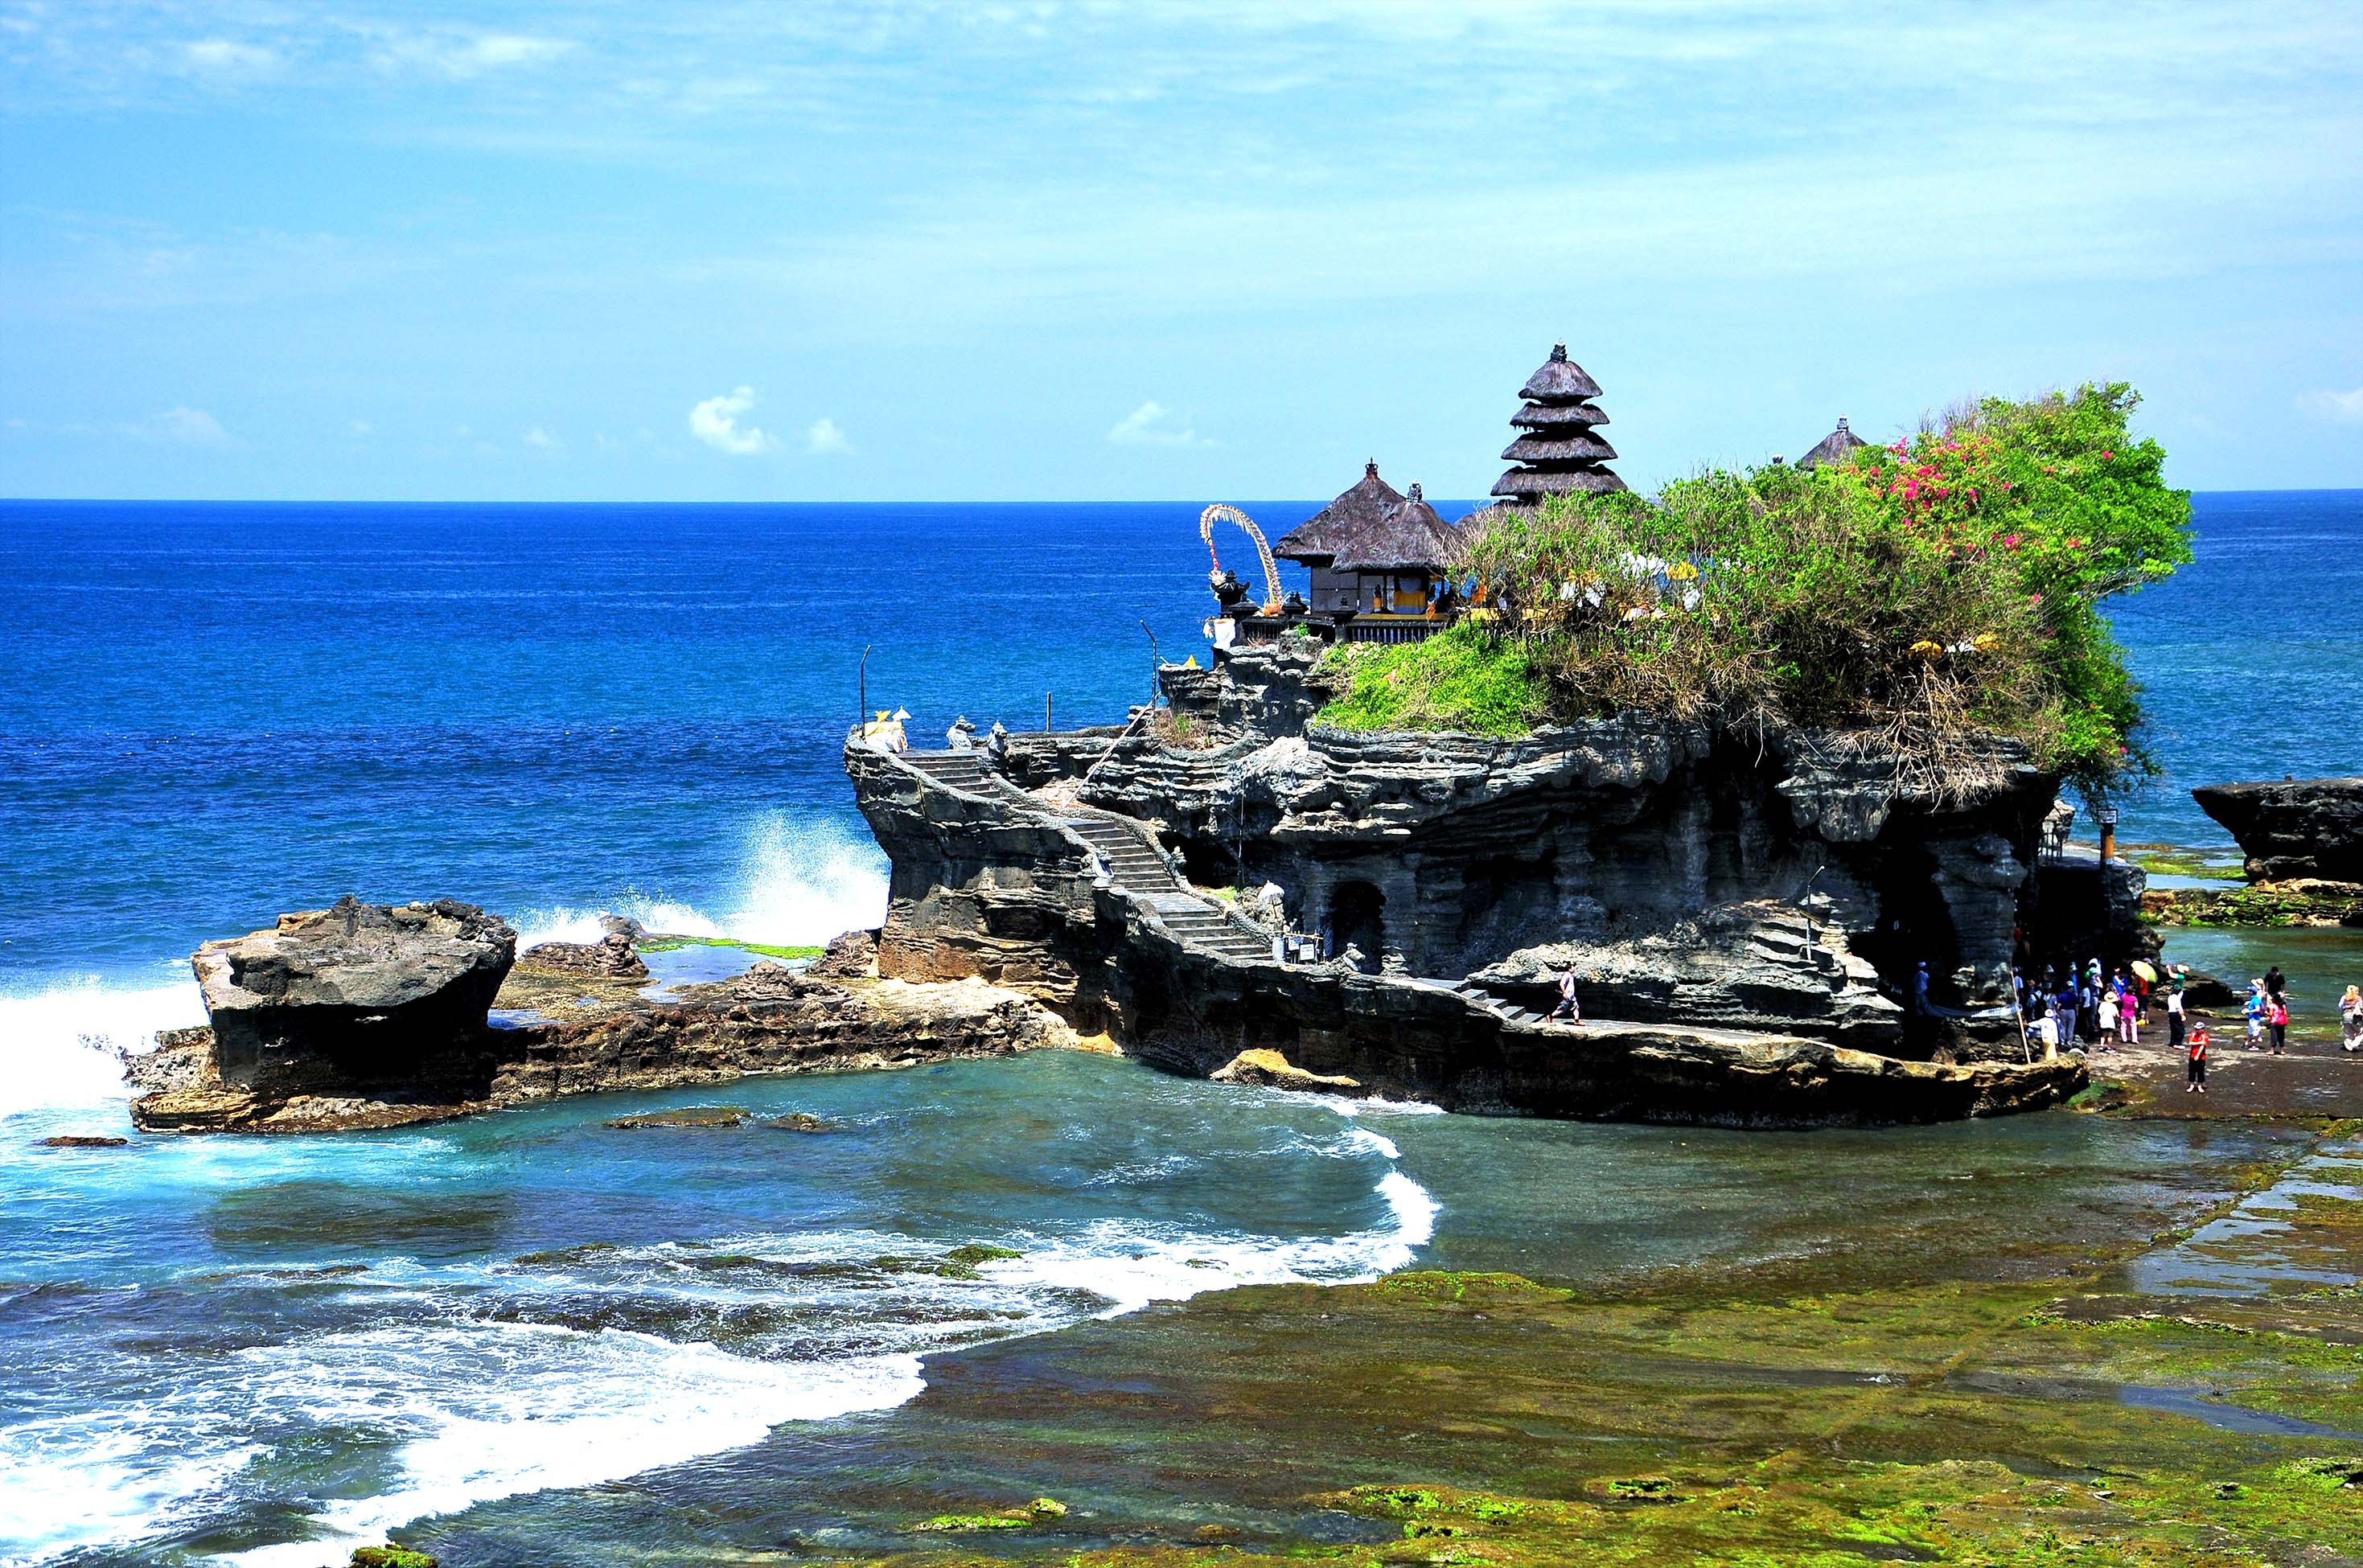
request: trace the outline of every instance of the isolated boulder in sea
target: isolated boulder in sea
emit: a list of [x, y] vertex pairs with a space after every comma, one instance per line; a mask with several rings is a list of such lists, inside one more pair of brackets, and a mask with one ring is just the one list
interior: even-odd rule
[[2363, 776], [2271, 782], [2247, 782], [2197, 788], [2191, 793], [2203, 812], [2231, 832], [2246, 855], [2246, 872], [2251, 881], [2276, 881], [2304, 878], [2363, 884]]
[[1211, 1081], [1313, 1093], [1330, 1093], [1357, 1098], [1365, 1092], [1363, 1084], [1349, 1076], [1315, 1074], [1293, 1065], [1279, 1051], [1258, 1047], [1239, 1053], [1210, 1075]]
[[623, 933], [612, 933], [594, 944], [560, 942], [544, 943], [526, 951], [517, 960], [521, 967], [583, 974], [601, 978], [638, 981], [649, 978], [649, 968], [635, 948], [633, 936]]
[[476, 906], [447, 900], [398, 906], [366, 904], [349, 895], [329, 909], [284, 915], [273, 929], [202, 945], [192, 960], [212, 1024], [214, 1065], [222, 1086], [268, 1095], [411, 1080], [484, 1032], [489, 1009], [516, 957], [516, 933], [504, 921]]

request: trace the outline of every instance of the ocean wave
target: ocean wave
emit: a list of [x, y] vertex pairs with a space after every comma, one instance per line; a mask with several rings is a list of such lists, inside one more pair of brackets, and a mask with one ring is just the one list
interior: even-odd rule
[[31, 1111], [99, 1108], [128, 1098], [123, 1079], [124, 1058], [152, 1048], [157, 1032], [205, 1023], [205, 1014], [194, 978], [161, 985], [123, 986], [87, 976], [0, 998], [0, 1118]]
[[777, 810], [758, 815], [746, 828], [735, 883], [716, 911], [667, 897], [626, 888], [597, 910], [563, 906], [522, 911], [512, 918], [523, 948], [549, 941], [597, 942], [602, 914], [625, 914], [654, 932], [783, 945], [820, 945], [847, 930], [872, 928], [883, 922], [887, 900], [887, 868], [882, 852], [833, 820], [802, 818]]

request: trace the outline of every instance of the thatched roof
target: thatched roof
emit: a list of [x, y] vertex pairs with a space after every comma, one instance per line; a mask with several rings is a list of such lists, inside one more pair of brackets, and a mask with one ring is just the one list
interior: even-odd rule
[[1567, 402], [1597, 397], [1601, 388], [1581, 367], [1568, 359], [1564, 342], [1554, 345], [1549, 359], [1533, 374], [1521, 391], [1521, 396], [1532, 400]]
[[1309, 565], [1326, 563], [1334, 558], [1337, 540], [1369, 525], [1381, 521], [1404, 502], [1404, 497], [1379, 477], [1375, 460], [1367, 463], [1363, 478], [1308, 520], [1289, 532], [1272, 546], [1275, 557]]
[[1516, 498], [1509, 504], [1524, 507], [1548, 494], [1621, 491], [1627, 488], [1622, 480], [1601, 466], [1617, 456], [1614, 447], [1592, 433], [1594, 427], [1607, 423], [1607, 417], [1592, 401], [1602, 389], [1580, 366], [1568, 359], [1565, 344], [1559, 342], [1521, 391], [1527, 403], [1510, 422], [1520, 434], [1501, 456], [1519, 466], [1503, 474], [1492, 488], [1492, 495]]
[[1369, 571], [1445, 569], [1459, 559], [1464, 548], [1460, 536], [1425, 501], [1416, 483], [1407, 497], [1380, 479], [1375, 462], [1370, 462], [1361, 480], [1273, 546], [1274, 556], [1311, 566], [1326, 565], [1338, 570]]
[[1520, 469], [1508, 471], [1492, 489], [1492, 495], [1522, 497], [1560, 493], [1623, 491], [1628, 488], [1619, 477], [1605, 469], [1587, 468], [1556, 471]]
[[1584, 428], [1570, 427], [1542, 435], [1521, 436], [1501, 453], [1503, 458], [1522, 463], [1581, 461], [1597, 462], [1614, 459], [1617, 455], [1612, 445]]
[[1457, 563], [1465, 552], [1465, 541], [1424, 499], [1416, 482], [1409, 493], [1381, 515], [1344, 527], [1328, 536], [1334, 569], [1357, 571], [1440, 570]]
[[1596, 403], [1586, 402], [1562, 404], [1528, 403], [1509, 422], [1516, 427], [1543, 429], [1574, 425], [1592, 426], [1603, 425], [1611, 421]]
[[1800, 459], [1796, 466], [1802, 469], [1811, 469], [1825, 462], [1843, 462], [1851, 452], [1869, 444], [1852, 433], [1846, 417], [1842, 416], [1837, 420], [1836, 428]]

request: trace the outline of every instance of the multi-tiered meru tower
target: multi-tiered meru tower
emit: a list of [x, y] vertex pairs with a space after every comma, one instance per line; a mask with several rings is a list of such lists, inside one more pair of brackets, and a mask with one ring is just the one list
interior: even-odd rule
[[1521, 390], [1526, 403], [1511, 422], [1521, 433], [1501, 456], [1515, 464], [1491, 489], [1505, 506], [1534, 507], [1552, 494], [1625, 491], [1625, 483], [1604, 465], [1617, 456], [1612, 446], [1594, 432], [1609, 419], [1592, 400], [1602, 390], [1581, 367], [1569, 359], [1565, 343], [1559, 343]]

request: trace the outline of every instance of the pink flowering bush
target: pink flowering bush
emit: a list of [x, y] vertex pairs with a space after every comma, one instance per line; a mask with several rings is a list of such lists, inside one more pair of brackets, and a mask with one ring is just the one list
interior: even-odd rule
[[1873, 731], [1904, 746], [1991, 731], [2025, 739], [2041, 763], [2099, 795], [2145, 767], [2137, 693], [2098, 605], [2164, 575], [2190, 558], [2187, 494], [2164, 486], [2162, 448], [2126, 427], [2137, 400], [2128, 386], [2090, 386], [2024, 403], [1991, 398], [1892, 444], [1862, 447], [1847, 463], [1807, 473], [1784, 467], [1705, 473], [1670, 485], [1654, 501], [1629, 494], [1567, 497], [1493, 526], [1473, 544], [1472, 568], [1505, 609], [1498, 628], [1549, 681], [1554, 713], [1570, 718], [1634, 709], [1764, 727], [1796, 723]]

